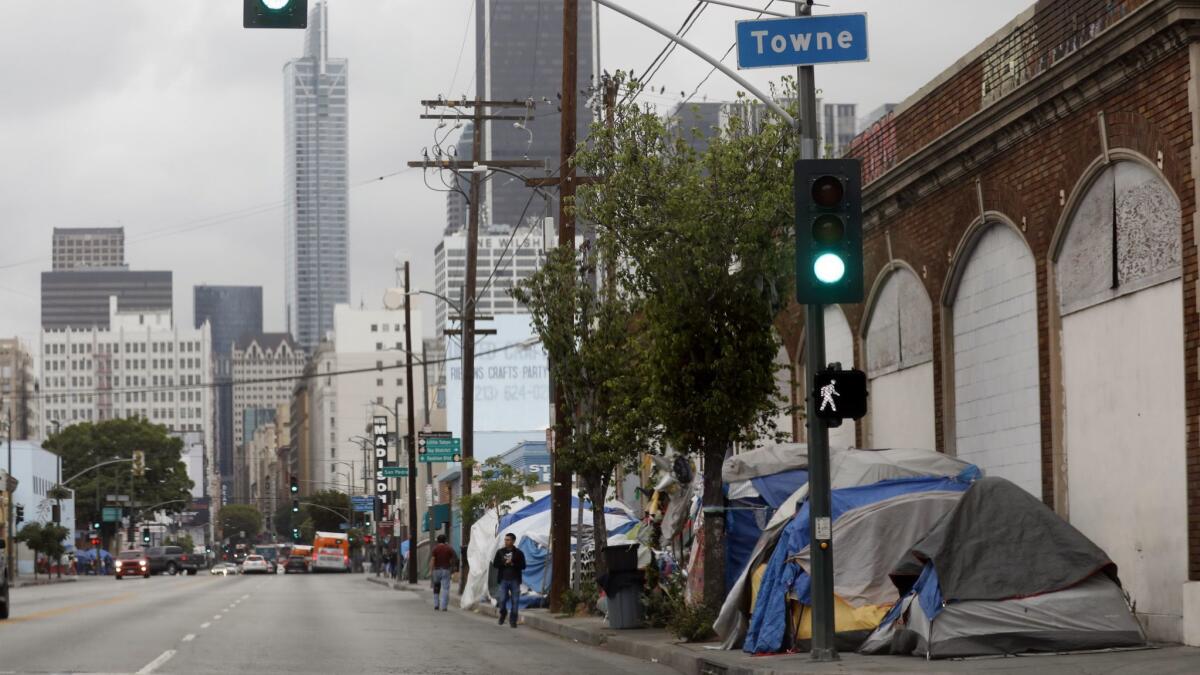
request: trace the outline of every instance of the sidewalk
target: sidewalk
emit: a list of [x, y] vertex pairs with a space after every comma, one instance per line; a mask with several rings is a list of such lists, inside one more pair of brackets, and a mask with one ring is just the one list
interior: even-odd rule
[[[1006, 657], [983, 657], [970, 659], [927, 661], [918, 657], [890, 656], [864, 656], [853, 653], [841, 654], [841, 660], [834, 663], [813, 663], [807, 654], [752, 656], [742, 652], [716, 649], [716, 644], [682, 644], [663, 629], [616, 630], [608, 628], [606, 620], [597, 617], [569, 618], [554, 616], [542, 608], [521, 611], [521, 624], [566, 639], [668, 666], [688, 675], [785, 675], [799, 673], [822, 675], [861, 673], [1008, 673], [1025, 672], [1080, 675], [1092, 673], [1179, 674], [1200, 673], [1200, 649], [1174, 645], [1158, 645], [1145, 649]], [[369, 576], [367, 581], [400, 590], [428, 593], [428, 580], [415, 585]], [[489, 616], [499, 616], [494, 606], [478, 606], [474, 611]], [[452, 591], [452, 605], [457, 606], [458, 594]]]
[[[18, 588], [32, 586], [39, 586], [80, 581], [79, 575], [64, 576], [60, 578], [50, 577], [44, 575], [40, 575], [35, 579], [29, 575], [23, 575], [14, 583], [13, 587]], [[88, 577], [92, 579], [97, 577]]]

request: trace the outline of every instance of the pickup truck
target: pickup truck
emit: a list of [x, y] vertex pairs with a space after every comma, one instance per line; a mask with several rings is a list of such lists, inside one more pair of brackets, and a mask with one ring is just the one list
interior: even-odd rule
[[204, 555], [185, 553], [180, 546], [158, 546], [146, 548], [145, 552], [148, 563], [148, 568], [151, 574], [165, 573], [171, 575], [185, 572], [189, 575], [195, 575], [200, 568], [204, 566]]

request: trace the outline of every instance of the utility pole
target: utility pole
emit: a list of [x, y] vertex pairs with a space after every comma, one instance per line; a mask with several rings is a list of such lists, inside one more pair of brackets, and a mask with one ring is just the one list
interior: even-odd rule
[[[408, 479], [409, 535], [410, 549], [409, 553], [408, 580], [409, 584], [416, 584], [418, 579], [417, 568], [417, 522], [416, 477], [416, 450], [415, 419], [413, 395], [413, 363], [411, 317], [411, 304], [412, 300], [410, 280], [410, 262], [405, 259], [404, 268], [405, 302], [406, 377], [407, 409]], [[428, 465], [425, 472], [429, 473]]]
[[15, 480], [13, 474], [12, 443], [12, 429], [14, 422], [14, 406], [11, 400], [8, 406], [8, 416], [6, 432], [7, 436], [7, 454], [5, 495], [6, 511], [5, 531], [7, 564], [6, 569], [10, 580], [16, 575], [14, 538], [15, 530], [13, 499], [13, 484]]
[[[810, 302], [805, 311], [805, 338], [807, 401], [807, 420], [810, 491], [809, 531], [812, 542], [812, 598], [813, 604], [811, 658], [815, 661], [835, 661], [839, 659], [834, 642], [833, 557], [831, 535], [831, 493], [827, 424], [815, 414], [817, 407], [814, 389], [814, 378], [825, 366], [824, 305]], [[799, 140], [802, 159], [817, 159], [819, 146], [814, 66], [798, 66], [797, 77], [799, 108]], [[812, 3], [798, 3], [796, 7], [796, 16], [811, 16]]]
[[[475, 307], [476, 303], [478, 242], [481, 210], [480, 197], [482, 176], [475, 170], [477, 165], [483, 164], [483, 126], [485, 121], [496, 120], [523, 121], [526, 116], [510, 115], [493, 115], [486, 112], [490, 108], [533, 108], [533, 101], [484, 101], [477, 95], [473, 101], [428, 100], [420, 102], [427, 108], [472, 108], [472, 114], [421, 114], [420, 119], [453, 120], [471, 119], [473, 124], [472, 160], [421, 160], [408, 162], [409, 167], [445, 169], [471, 169], [467, 247], [466, 276], [463, 301], [460, 310], [462, 325], [463, 410], [462, 431], [462, 496], [470, 496], [472, 489], [472, 465], [474, 454], [473, 422], [475, 339]], [[469, 513], [463, 512], [461, 526], [462, 534], [460, 557], [462, 564], [460, 591], [464, 588], [468, 572], [467, 551], [469, 547], [471, 519]], [[542, 168], [545, 163], [534, 160], [494, 160], [486, 164], [502, 168]]]

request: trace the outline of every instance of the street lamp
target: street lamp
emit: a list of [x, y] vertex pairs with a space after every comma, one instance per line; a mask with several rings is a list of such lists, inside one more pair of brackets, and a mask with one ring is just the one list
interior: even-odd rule
[[334, 475], [341, 476], [343, 475], [347, 477], [347, 490], [348, 494], [354, 494], [354, 489], [350, 479], [351, 479], [354, 469], [354, 463], [340, 460], [331, 460], [331, 465], [341, 464], [349, 467], [350, 471], [347, 473], [334, 473]]

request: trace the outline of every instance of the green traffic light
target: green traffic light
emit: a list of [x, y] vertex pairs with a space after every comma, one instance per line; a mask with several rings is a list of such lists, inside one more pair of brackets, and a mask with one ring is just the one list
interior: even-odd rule
[[280, 11], [286, 8], [290, 4], [292, 0], [259, 0], [265, 7], [267, 9], [271, 11]]
[[815, 260], [813, 267], [814, 274], [819, 281], [826, 284], [831, 284], [836, 283], [844, 277], [845, 273], [845, 264], [841, 257], [832, 253], [824, 253]]

